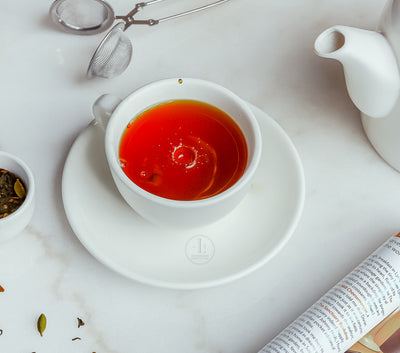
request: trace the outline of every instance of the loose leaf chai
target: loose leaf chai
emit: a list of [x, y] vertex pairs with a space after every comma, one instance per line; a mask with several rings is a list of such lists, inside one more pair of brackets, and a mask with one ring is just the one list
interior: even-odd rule
[[7, 170], [0, 168], [0, 219], [5, 217], [14, 212], [20, 207], [24, 200], [26, 196], [26, 191], [24, 186], [21, 180], [13, 173]]

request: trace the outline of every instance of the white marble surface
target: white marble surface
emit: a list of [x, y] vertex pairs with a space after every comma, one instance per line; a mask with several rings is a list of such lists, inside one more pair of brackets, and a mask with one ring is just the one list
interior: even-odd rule
[[[0, 284], [5, 290], [0, 296], [0, 353], [86, 352], [107, 353], [151, 352], [180, 353], [255, 353], [387, 238], [400, 231], [400, 174], [387, 165], [375, 152], [364, 135], [358, 112], [348, 98], [340, 64], [317, 57], [313, 52], [313, 42], [321, 31], [335, 23], [375, 29], [384, 2], [380, 0], [296, 1], [234, 0], [213, 10], [153, 27], [131, 27], [126, 33], [134, 41], [134, 60], [126, 72], [113, 80], [96, 79], [88, 82], [84, 77], [88, 62], [103, 34], [86, 37], [61, 33], [52, 26], [47, 15], [51, 1], [22, 1], [2, 1], [0, 8], [0, 54], [1, 82], [0, 149], [18, 155], [31, 167], [37, 183], [37, 206], [31, 223], [21, 235], [0, 245]], [[208, 289], [185, 291], [155, 288], [129, 280], [99, 263], [80, 243], [68, 224], [61, 199], [61, 179], [64, 162], [73, 140], [91, 120], [91, 105], [100, 94], [111, 93], [124, 96], [136, 88], [155, 80], [180, 76], [204, 78], [222, 84], [271, 115], [285, 130], [296, 146], [303, 162], [306, 184], [305, 206], [300, 222], [290, 241], [280, 253], [259, 270], [233, 283]], [[170, 0], [141, 14], [155, 16], [172, 8], [201, 4], [200, 0], [187, 1]], [[47, 315], [48, 325], [43, 338], [36, 331], [36, 318], [43, 312]], [[116, 13], [128, 12], [131, 1], [113, 0]], [[77, 328], [77, 317], [82, 318], [86, 325]]]

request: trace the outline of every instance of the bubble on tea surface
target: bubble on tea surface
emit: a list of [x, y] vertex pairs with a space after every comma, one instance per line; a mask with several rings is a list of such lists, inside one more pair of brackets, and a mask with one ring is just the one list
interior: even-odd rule
[[186, 168], [191, 168], [195, 166], [197, 161], [197, 157], [198, 153], [195, 147], [185, 145], [181, 143], [177, 146], [175, 146], [172, 152], [172, 161], [178, 165], [183, 166]]
[[126, 167], [127, 163], [128, 162], [124, 159], [120, 158], [119, 163], [120, 163], [120, 167], [123, 169]]
[[139, 174], [141, 178], [145, 180], [145, 181], [154, 185], [158, 185], [161, 183], [162, 179], [161, 173], [157, 171], [153, 171], [143, 170]]

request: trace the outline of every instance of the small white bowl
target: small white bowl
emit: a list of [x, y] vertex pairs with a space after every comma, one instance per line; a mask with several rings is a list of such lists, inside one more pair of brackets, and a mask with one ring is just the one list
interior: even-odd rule
[[0, 151], [0, 169], [4, 169], [13, 173], [20, 178], [24, 185], [26, 190], [26, 198], [20, 207], [14, 212], [5, 217], [0, 219], [0, 241], [7, 240], [21, 232], [29, 223], [33, 215], [35, 200], [35, 188], [33, 175], [28, 166], [22, 160], [15, 156], [6, 152]]

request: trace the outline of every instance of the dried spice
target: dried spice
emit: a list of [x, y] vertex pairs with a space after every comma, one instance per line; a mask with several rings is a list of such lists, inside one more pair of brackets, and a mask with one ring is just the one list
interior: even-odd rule
[[43, 332], [44, 332], [46, 328], [47, 322], [46, 316], [42, 313], [39, 317], [37, 323], [37, 328], [41, 336], [43, 336]]
[[0, 331], [0, 337], [3, 333], [3, 330], [1, 328]]
[[14, 190], [18, 197], [22, 199], [24, 199], [26, 196], [26, 192], [24, 187], [20, 180], [19, 181], [18, 177], [14, 184]]
[[81, 339], [80, 337], [76, 337], [71, 340], [73, 341], [78, 340], [82, 340]]
[[78, 328], [79, 328], [84, 325], [85, 325], [85, 324], [82, 319], [81, 320], [78, 316], [77, 321], [78, 319]]
[[4, 292], [5, 291], [3, 287], [0, 285], [0, 292]]
[[20, 179], [13, 173], [12, 173], [7, 170], [0, 168], [0, 219], [5, 217], [14, 212], [20, 207], [24, 200], [26, 196], [26, 191], [24, 186]]

